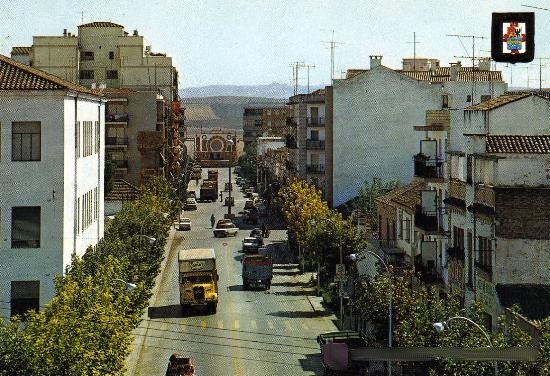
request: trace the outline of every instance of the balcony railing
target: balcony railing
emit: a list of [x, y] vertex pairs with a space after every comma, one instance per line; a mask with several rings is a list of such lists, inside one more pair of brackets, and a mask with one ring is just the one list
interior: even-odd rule
[[321, 164], [317, 164], [319, 165], [306, 165], [306, 172], [309, 173], [324, 173], [325, 171], [325, 166]]
[[421, 206], [417, 206], [415, 213], [414, 222], [415, 226], [426, 232], [435, 232], [441, 230], [438, 226], [436, 212], [432, 215], [428, 215], [422, 212]]
[[314, 127], [324, 127], [325, 125], [325, 118], [323, 117], [307, 117], [306, 122], [307, 120], [307, 126]]
[[484, 264], [478, 261], [475, 261], [474, 263], [475, 267], [483, 273], [485, 273], [485, 276], [490, 280], [492, 280], [492, 273], [493, 269], [492, 265], [490, 265]]
[[325, 140], [313, 140], [310, 139], [306, 140], [306, 149], [317, 150], [324, 150], [325, 148]]
[[462, 261], [464, 261], [465, 256], [464, 249], [456, 247], [451, 247], [447, 249], [447, 253], [448, 257], [456, 259]]
[[105, 142], [107, 146], [112, 145], [128, 145], [128, 137], [107, 137]]
[[416, 272], [418, 273], [421, 280], [426, 283], [433, 284], [444, 284], [443, 278], [441, 272], [434, 267], [430, 268], [422, 263], [416, 263], [415, 266]]
[[430, 158], [420, 153], [413, 157], [414, 161], [414, 175], [419, 177], [428, 178], [443, 178], [443, 160], [438, 158]]
[[110, 114], [106, 114], [105, 117], [105, 121], [108, 122], [128, 122], [128, 118], [129, 119], [128, 113], [112, 113]]

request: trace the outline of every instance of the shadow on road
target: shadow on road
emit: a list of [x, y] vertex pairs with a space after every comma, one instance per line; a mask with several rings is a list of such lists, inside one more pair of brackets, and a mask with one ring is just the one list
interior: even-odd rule
[[320, 352], [317, 354], [305, 354], [305, 358], [303, 359], [299, 359], [299, 361], [303, 370], [309, 372], [313, 372], [317, 375], [319, 375], [323, 374], [322, 371], [322, 363], [321, 359]]
[[179, 318], [184, 317], [182, 308], [180, 304], [176, 305], [172, 305], [156, 307], [148, 307], [148, 316], [150, 319], [169, 318]]
[[275, 286], [294, 287], [312, 287], [313, 285], [312, 283], [300, 282], [280, 282], [278, 283], [272, 283], [271, 286]]
[[294, 276], [300, 274], [300, 272], [298, 271], [283, 271], [273, 270], [273, 274], [275, 275], [284, 276]]
[[271, 294], [274, 295], [297, 296], [310, 295], [314, 292], [313, 291], [301, 290], [295, 290], [293, 291], [272, 291]]
[[244, 291], [243, 286], [241, 285], [231, 285], [233, 286], [229, 286], [226, 288], [230, 291]]
[[268, 313], [268, 315], [273, 316], [279, 317], [296, 318], [309, 318], [324, 317], [329, 316], [333, 314], [332, 312], [320, 311], [278, 311], [276, 312]]

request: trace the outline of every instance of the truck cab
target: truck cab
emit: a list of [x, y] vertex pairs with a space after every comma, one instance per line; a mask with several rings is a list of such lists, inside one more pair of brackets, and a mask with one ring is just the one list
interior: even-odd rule
[[199, 249], [181, 249], [178, 254], [179, 272], [180, 303], [184, 311], [188, 308], [199, 306], [207, 306], [209, 313], [216, 313], [218, 300], [218, 281], [219, 277], [217, 273], [216, 260], [214, 249], [208, 248], [203, 248]]

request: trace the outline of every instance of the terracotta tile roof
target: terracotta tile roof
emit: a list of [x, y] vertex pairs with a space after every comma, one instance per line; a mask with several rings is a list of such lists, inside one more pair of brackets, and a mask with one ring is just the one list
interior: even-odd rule
[[480, 103], [476, 105], [465, 108], [465, 110], [478, 111], [487, 111], [504, 105], [532, 95], [533, 94], [527, 93], [523, 93], [519, 94], [505, 94]]
[[522, 153], [545, 154], [550, 153], [550, 135], [527, 136], [515, 135], [492, 135], [486, 137], [486, 151], [489, 153]]
[[[450, 67], [438, 67], [435, 72], [427, 71], [409, 71], [397, 70], [395, 71], [414, 79], [421, 81], [428, 81], [432, 83], [441, 83], [451, 81], [450, 71]], [[502, 76], [500, 71], [482, 71], [475, 69], [473, 76], [474, 81], [503, 81]], [[457, 74], [456, 81], [463, 82], [472, 82], [472, 71], [471, 67], [463, 67], [458, 69]]]
[[346, 75], [345, 79], [349, 79], [354, 77], [360, 74], [369, 71], [365, 69], [349, 69], [346, 71]]
[[16, 46], [17, 47], [12, 47], [11, 54], [14, 55], [30, 55], [32, 52], [32, 47]]
[[421, 179], [414, 179], [411, 183], [397, 188], [378, 197], [375, 201], [387, 204], [394, 207], [396, 203], [404, 206], [414, 211], [417, 204], [419, 204], [421, 199], [421, 191], [426, 188], [426, 183]]
[[134, 200], [138, 198], [139, 192], [138, 188], [126, 181], [122, 179], [114, 179], [111, 191], [105, 196], [105, 200], [124, 200], [122, 201], [130, 200]]
[[40, 70], [18, 62], [0, 54], [0, 90], [67, 90], [99, 96], [102, 96], [99, 91], [90, 89], [63, 79]]
[[84, 24], [78, 26], [79, 28], [82, 27], [122, 27], [123, 29], [123, 26], [115, 23], [109, 22], [93, 22]]

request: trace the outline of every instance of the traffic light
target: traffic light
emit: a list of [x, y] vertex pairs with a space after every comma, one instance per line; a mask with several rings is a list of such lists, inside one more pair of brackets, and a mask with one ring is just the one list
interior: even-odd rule
[[492, 13], [491, 44], [491, 56], [493, 60], [497, 62], [524, 63], [530, 62], [534, 59], [535, 47], [534, 39], [535, 35], [535, 16], [533, 12], [523, 12], [519, 13]]

